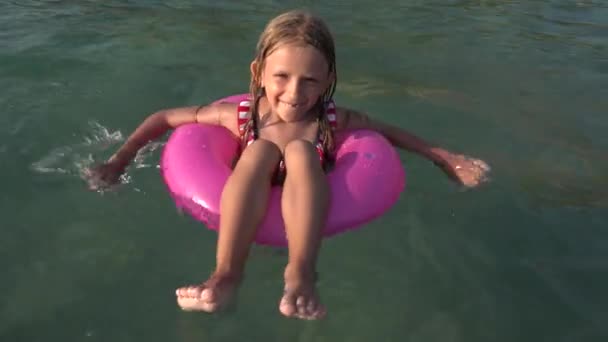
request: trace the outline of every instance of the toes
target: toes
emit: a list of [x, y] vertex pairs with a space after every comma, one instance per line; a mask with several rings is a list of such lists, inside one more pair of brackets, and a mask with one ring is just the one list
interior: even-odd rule
[[211, 279], [204, 283], [197, 285], [185, 286], [176, 290], [177, 301], [179, 306], [184, 310], [189, 311], [196, 311], [215, 312], [222, 309], [228, 302], [235, 293], [237, 283], [232, 279], [227, 279], [224, 282]]
[[211, 288], [206, 288], [201, 291], [199, 296], [197, 297], [199, 298], [203, 301], [208, 302], [214, 302], [216, 298], [215, 293], [215, 291]]
[[176, 292], [178, 305], [185, 311], [202, 311], [210, 313], [218, 311], [219, 307], [220, 307], [218, 302], [213, 301], [213, 292], [211, 289], [200, 286], [190, 286], [177, 289]]
[[325, 310], [316, 297], [317, 296], [313, 296], [304, 301], [305, 305], [299, 308], [299, 314], [300, 318], [305, 319], [311, 320], [318, 319], [322, 318], [325, 314]]
[[314, 295], [310, 297], [302, 295], [297, 296], [293, 294], [288, 294], [286, 293], [281, 300], [279, 308], [281, 313], [285, 316], [288, 317], [310, 320], [322, 318], [325, 314], [325, 310]]
[[200, 287], [196, 286], [191, 286], [193, 287], [189, 287], [187, 291], [189, 297], [194, 298], [198, 298], [200, 295]]
[[178, 288], [176, 291], [176, 296], [181, 297], [188, 297], [188, 291], [189, 287], [181, 287], [183, 288]]
[[308, 315], [314, 315], [317, 311], [318, 304], [315, 298], [309, 300], [307, 306], [306, 305], [306, 310]]
[[176, 296], [180, 297], [189, 298], [198, 298], [201, 294], [202, 290], [200, 286], [189, 286], [185, 287], [179, 288], [176, 291]]
[[201, 301], [195, 298], [185, 297], [178, 297], [177, 301], [178, 305], [182, 310], [187, 311], [201, 311], [211, 313], [218, 311], [219, 307], [219, 303], [209, 303]]
[[297, 313], [300, 317], [304, 317], [308, 315], [307, 308], [307, 298], [306, 298], [303, 296], [299, 296], [296, 301], [296, 309]]
[[294, 296], [290, 294], [286, 293], [285, 293], [281, 300], [279, 305], [279, 309], [282, 314], [287, 317], [293, 317], [296, 313], [296, 304]]

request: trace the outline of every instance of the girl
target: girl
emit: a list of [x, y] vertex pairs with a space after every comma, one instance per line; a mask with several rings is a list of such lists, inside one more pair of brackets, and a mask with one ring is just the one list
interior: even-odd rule
[[[331, 163], [333, 148], [333, 131], [347, 129], [370, 129], [381, 133], [396, 147], [411, 151], [431, 160], [455, 180], [469, 187], [477, 186], [484, 178], [489, 168], [484, 162], [453, 153], [432, 145], [401, 129], [372, 119], [362, 113], [341, 107], [334, 108], [332, 101], [337, 79], [333, 38], [324, 22], [307, 12], [293, 11], [281, 15], [270, 21], [260, 37], [255, 58], [251, 64], [251, 103], [231, 104], [222, 103], [207, 106], [178, 108], [160, 111], [148, 117], [107, 162], [89, 171], [88, 178], [91, 189], [96, 189], [116, 182], [138, 150], [151, 140], [180, 125], [191, 123], [211, 124], [224, 126], [243, 141], [243, 150], [223, 190], [220, 207], [221, 211], [216, 256], [216, 267], [210, 278], [201, 284], [179, 288], [176, 292], [178, 306], [185, 310], [217, 311], [233, 297], [241, 281], [248, 253], [257, 228], [264, 216], [272, 184], [282, 186], [282, 210], [288, 242], [288, 262], [284, 272], [285, 290], [279, 304], [279, 311], [285, 316], [306, 319], [322, 318], [325, 313], [316, 290], [316, 262], [329, 201], [325, 171]], [[243, 105], [248, 114], [239, 118], [238, 111], [243, 111]]]

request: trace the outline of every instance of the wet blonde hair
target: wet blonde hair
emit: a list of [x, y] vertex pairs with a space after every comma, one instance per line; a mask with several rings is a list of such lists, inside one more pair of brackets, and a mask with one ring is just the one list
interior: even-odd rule
[[253, 72], [250, 84], [250, 91], [253, 102], [246, 129], [253, 127], [254, 134], [257, 134], [257, 121], [259, 102], [264, 95], [261, 85], [261, 76], [265, 63], [266, 58], [280, 46], [284, 44], [310, 45], [319, 50], [326, 59], [329, 68], [328, 72], [333, 74], [332, 82], [317, 102], [313, 110], [318, 113], [320, 136], [323, 142], [323, 149], [328, 157], [333, 153], [334, 143], [332, 131], [325, 110], [325, 106], [332, 98], [335, 91], [337, 78], [336, 69], [335, 47], [332, 35], [323, 20], [307, 11], [296, 10], [281, 14], [270, 21], [260, 36], [256, 49], [256, 53], [254, 61], [256, 66]]

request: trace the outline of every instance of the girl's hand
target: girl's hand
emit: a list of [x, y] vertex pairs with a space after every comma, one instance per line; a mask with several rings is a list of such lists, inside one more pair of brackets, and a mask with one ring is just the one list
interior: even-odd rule
[[120, 182], [120, 177], [124, 172], [127, 165], [111, 160], [104, 163], [84, 170], [84, 177], [88, 184], [89, 189], [95, 191], [107, 189]]
[[487, 180], [487, 175], [490, 170], [490, 168], [488, 164], [481, 160], [472, 158], [464, 155], [453, 154], [449, 154], [443, 157], [441, 163], [437, 163], [449, 177], [467, 187], [475, 187]]

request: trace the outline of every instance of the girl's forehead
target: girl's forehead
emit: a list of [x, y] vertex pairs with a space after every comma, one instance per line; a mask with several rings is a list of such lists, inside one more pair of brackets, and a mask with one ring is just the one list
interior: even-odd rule
[[291, 44], [287, 43], [276, 46], [266, 57], [265, 61], [266, 67], [283, 65], [284, 66], [297, 65], [322, 70], [328, 70], [328, 63], [327, 59], [319, 49], [311, 45], [305, 44]]

